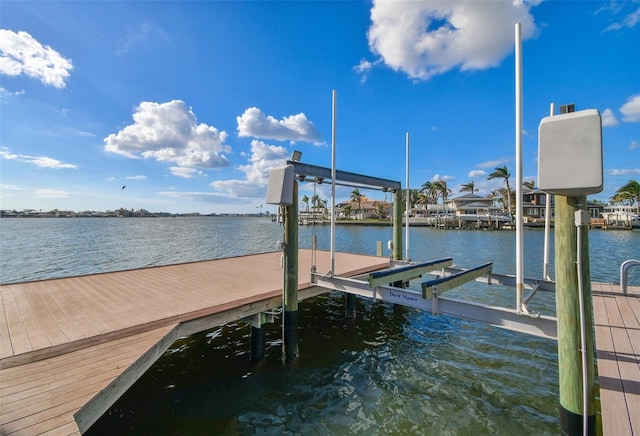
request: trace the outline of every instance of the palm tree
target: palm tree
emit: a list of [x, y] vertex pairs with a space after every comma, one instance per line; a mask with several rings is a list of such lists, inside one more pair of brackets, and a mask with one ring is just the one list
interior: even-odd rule
[[350, 215], [352, 208], [351, 204], [348, 204], [343, 207], [343, 211], [346, 215], [348, 220], [350, 217]]
[[421, 187], [420, 191], [424, 193], [427, 197], [428, 199], [434, 203], [438, 202], [437, 201], [437, 192], [436, 187], [435, 187], [433, 182], [429, 181], [426, 181]]
[[511, 190], [509, 182], [510, 173], [509, 172], [506, 165], [502, 167], [497, 167], [493, 173], [489, 174], [488, 179], [489, 180], [497, 178], [501, 178], [504, 179], [506, 187], [506, 192], [508, 208], [508, 212], [511, 216], [512, 211], [511, 204]]
[[432, 187], [433, 186], [436, 193], [443, 198], [443, 211], [445, 210], [447, 199], [449, 194], [451, 193], [451, 189], [448, 188], [447, 183], [447, 182], [443, 180], [439, 180], [437, 181], [432, 183]]
[[459, 192], [463, 192], [467, 191], [472, 193], [471, 194], [479, 190], [477, 189], [475, 189], [475, 185], [473, 181], [468, 182], [470, 183], [462, 184]]
[[533, 190], [535, 186], [535, 184], [533, 180], [528, 180], [530, 181], [524, 181], [522, 185], [523, 185], [524, 188], [529, 188], [527, 189]]
[[351, 193], [350, 201], [356, 205], [357, 205], [357, 210], [359, 211], [361, 207], [361, 203], [363, 196], [359, 191], [360, 190], [356, 187]]
[[629, 199], [631, 205], [638, 203], [637, 210], [640, 215], [640, 183], [634, 179], [630, 179], [627, 183], [617, 190], [612, 200], [621, 202]]
[[308, 213], [309, 209], [309, 197], [306, 195], [304, 195], [301, 200], [302, 203], [306, 205], [306, 210]]
[[328, 200], [326, 199], [321, 199], [320, 202], [323, 208], [323, 218], [326, 218], [327, 214], [327, 206]]

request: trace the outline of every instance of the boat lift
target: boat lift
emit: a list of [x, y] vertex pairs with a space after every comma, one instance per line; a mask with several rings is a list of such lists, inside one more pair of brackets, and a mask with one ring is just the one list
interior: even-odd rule
[[[469, 269], [454, 267], [452, 257], [424, 262], [412, 262], [407, 259], [401, 261], [402, 229], [402, 213], [399, 198], [400, 182], [335, 170], [302, 163], [296, 160], [288, 160], [287, 165], [295, 176], [295, 180], [322, 183], [329, 181], [333, 184], [339, 184], [394, 192], [393, 257], [387, 269], [352, 278], [341, 277], [334, 275], [333, 270], [325, 274], [316, 272], [315, 264], [311, 268], [311, 282], [321, 287], [328, 289], [428, 311], [435, 315], [446, 314], [536, 336], [557, 340], [556, 317], [527, 312], [525, 311], [446, 297], [445, 292], [472, 281], [516, 287], [516, 277], [492, 273], [492, 262]], [[524, 279], [524, 288], [531, 290], [522, 302], [523, 307], [539, 290], [554, 292], [554, 283], [548, 280]], [[414, 280], [422, 278], [426, 273], [435, 277], [421, 282], [421, 290], [404, 287]], [[332, 210], [332, 222], [336, 218]], [[334, 256], [333, 250], [331, 254], [333, 260]], [[291, 200], [297, 202], [297, 198]]]

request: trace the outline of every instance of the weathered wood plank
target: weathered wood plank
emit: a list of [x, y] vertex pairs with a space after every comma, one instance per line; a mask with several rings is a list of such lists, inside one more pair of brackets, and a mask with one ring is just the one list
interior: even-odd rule
[[598, 363], [597, 367], [600, 384], [600, 391], [603, 433], [607, 435], [632, 435], [631, 427], [618, 366], [605, 303], [605, 299], [614, 299], [610, 296], [602, 296], [594, 293], [593, 297], [596, 349]]

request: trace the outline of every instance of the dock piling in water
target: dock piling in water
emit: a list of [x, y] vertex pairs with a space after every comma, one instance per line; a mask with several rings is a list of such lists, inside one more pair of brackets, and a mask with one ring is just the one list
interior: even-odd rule
[[298, 355], [298, 340], [297, 336], [298, 318], [298, 298], [297, 294], [298, 284], [298, 203], [298, 182], [294, 180], [293, 187], [293, 204], [285, 207], [285, 212], [284, 227], [285, 233], [284, 238], [285, 276], [283, 292], [283, 333], [284, 361], [290, 362], [296, 359]]
[[[581, 232], [581, 262], [584, 266], [579, 277], [577, 263], [578, 232], [574, 214], [579, 211], [581, 203], [586, 208], [586, 196], [576, 198], [559, 195], [555, 195], [555, 257], [558, 346], [559, 388], [561, 435], [578, 436], [583, 434], [596, 435], [595, 403], [593, 319], [589, 263], [588, 232]], [[581, 317], [579, 279], [583, 282], [584, 322]], [[583, 380], [582, 351], [586, 352], [587, 361], [587, 380]], [[586, 351], [582, 349], [581, 330], [581, 321], [586, 326], [585, 331]], [[587, 410], [584, 410], [583, 382], [587, 384]], [[583, 433], [586, 413], [588, 431]]]

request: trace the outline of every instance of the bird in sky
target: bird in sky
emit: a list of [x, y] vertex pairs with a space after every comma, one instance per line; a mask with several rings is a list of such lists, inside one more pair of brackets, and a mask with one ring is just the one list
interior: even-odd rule
[[126, 185], [123, 185], [122, 188], [123, 191], [126, 187]]

